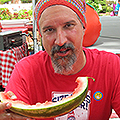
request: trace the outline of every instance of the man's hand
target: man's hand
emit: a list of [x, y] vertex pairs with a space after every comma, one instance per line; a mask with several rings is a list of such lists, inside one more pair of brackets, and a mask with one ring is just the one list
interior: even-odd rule
[[5, 110], [10, 108], [12, 105], [11, 103], [1, 103], [0, 101], [0, 114], [4, 112]]
[[[0, 120], [35, 120], [35, 119], [24, 117], [26, 116], [22, 116], [11, 112], [8, 112], [8, 109], [11, 108], [12, 104], [8, 102], [6, 103], [1, 103], [0, 101]], [[8, 92], [8, 93], [10, 96], [10, 97], [14, 98], [12, 94], [11, 96], [11, 93]]]
[[1, 114], [0, 115], [0, 120], [34, 120], [36, 119], [29, 118], [22, 116], [12, 113], [8, 113], [6, 112]]
[[0, 101], [0, 120], [35, 120], [35, 119], [24, 117], [26, 116], [20, 116], [22, 115], [15, 114], [11, 112], [7, 112], [6, 109], [8, 109], [13, 105], [10, 103], [1, 103]]

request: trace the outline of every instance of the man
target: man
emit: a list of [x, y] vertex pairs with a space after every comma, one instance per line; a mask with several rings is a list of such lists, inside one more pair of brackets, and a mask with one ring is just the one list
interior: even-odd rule
[[115, 8], [115, 14], [119, 16], [120, 16], [120, 9], [119, 11], [120, 7], [120, 0], [118, 0], [118, 2]]
[[108, 120], [111, 114], [112, 109], [114, 109], [120, 117], [120, 61], [119, 57], [114, 54], [103, 51], [99, 51], [95, 49], [92, 50], [82, 47], [83, 36], [85, 31], [86, 23], [84, 14], [85, 10], [85, 1], [78, 0], [74, 1], [70, 0], [50, 0], [48, 1], [44, 0], [40, 0], [36, 6], [35, 15], [37, 22], [38, 29], [40, 33], [45, 51], [41, 51], [33, 55], [27, 57], [18, 62], [12, 74], [6, 89], [6, 91], [12, 91], [17, 97], [19, 99], [29, 104], [34, 104], [38, 102], [42, 103], [46, 101], [50, 101], [55, 102], [59, 100], [61, 95], [63, 96], [70, 95], [76, 87], [77, 85], [75, 82], [76, 78], [80, 76], [87, 76], [95, 78], [95, 82], [91, 80], [89, 80], [88, 94], [82, 104], [72, 112], [62, 116], [56, 118], [46, 119], [44, 120], [67, 120], [71, 119], [82, 120]]

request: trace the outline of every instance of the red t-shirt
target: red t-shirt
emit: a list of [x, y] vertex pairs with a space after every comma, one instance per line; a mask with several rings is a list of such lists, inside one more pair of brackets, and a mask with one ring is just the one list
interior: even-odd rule
[[[54, 70], [51, 64], [51, 60], [47, 53], [45, 51], [41, 51], [37, 53], [24, 58], [16, 64], [15, 68], [12, 74], [6, 89], [6, 92], [10, 90], [14, 92], [18, 98], [19, 99], [25, 102], [30, 104], [34, 104], [38, 102], [53, 101], [57, 101], [61, 99], [63, 97], [71, 94], [77, 85], [77, 83], [75, 83], [76, 78], [80, 76], [87, 76], [95, 78], [95, 83], [93, 80], [89, 80], [89, 88], [88, 94], [83, 102], [77, 109], [66, 115], [61, 117], [56, 118], [56, 120], [69, 120], [69, 118], [76, 118], [76, 120], [87, 120], [88, 117], [89, 119], [90, 120], [108, 120], [111, 114], [111, 111], [114, 107], [114, 109], [120, 117], [120, 58], [114, 54], [103, 51], [99, 51], [95, 49], [92, 50], [84, 48], [84, 49], [86, 56], [87, 61], [86, 64], [82, 70], [76, 74], [72, 75], [62, 75], [54, 73]], [[52, 119], [45, 119], [48, 120], [54, 120]]]

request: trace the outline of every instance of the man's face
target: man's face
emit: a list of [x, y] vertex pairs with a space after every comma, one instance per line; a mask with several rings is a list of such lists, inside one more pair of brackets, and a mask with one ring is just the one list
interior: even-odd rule
[[53, 67], [56, 73], [57, 73], [63, 74], [73, 70], [72, 69], [74, 64], [77, 60], [78, 56], [80, 57], [80, 54], [82, 50], [82, 42], [84, 31], [83, 27], [77, 16], [75, 12], [69, 8], [61, 5], [55, 5], [57, 6], [52, 6], [44, 10], [44, 11], [41, 16], [40, 21], [40, 30], [42, 35], [43, 45], [46, 51], [49, 55], [51, 58]]

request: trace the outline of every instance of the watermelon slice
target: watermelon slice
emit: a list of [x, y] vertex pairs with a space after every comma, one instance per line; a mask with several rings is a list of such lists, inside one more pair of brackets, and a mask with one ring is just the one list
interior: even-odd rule
[[0, 98], [1, 102], [10, 102], [12, 103], [12, 107], [9, 109], [12, 111], [21, 115], [22, 115], [33, 118], [50, 118], [60, 116], [66, 114], [71, 111], [73, 110], [81, 104], [85, 98], [88, 90], [88, 77], [78, 77], [76, 80], [76, 81], [78, 84], [77, 88], [74, 91], [72, 95], [73, 96], [66, 97], [68, 98], [64, 98], [60, 101], [56, 102], [50, 102], [46, 101], [45, 103], [36, 103], [36, 105], [31, 105], [27, 104], [22, 101], [16, 100], [16, 99], [15, 95], [11, 97], [10, 94], [8, 97], [8, 93], [2, 92], [0, 92]]

